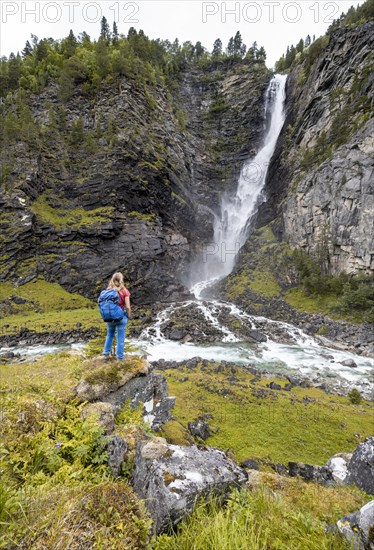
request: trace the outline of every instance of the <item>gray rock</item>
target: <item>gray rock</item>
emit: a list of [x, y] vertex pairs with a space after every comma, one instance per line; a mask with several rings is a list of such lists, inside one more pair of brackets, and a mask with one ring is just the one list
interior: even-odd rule
[[306, 481], [312, 481], [320, 483], [325, 485], [329, 485], [333, 480], [331, 470], [325, 466], [321, 467], [312, 465], [293, 462], [288, 462], [288, 471], [290, 476], [293, 477], [300, 476]]
[[346, 538], [350, 544], [352, 544], [354, 550], [374, 550], [374, 499], [361, 508], [359, 511], [346, 515], [337, 522], [337, 526], [339, 530]]
[[206, 440], [211, 434], [212, 433], [208, 422], [201, 421], [198, 421], [194, 422], [188, 422], [188, 428], [191, 434], [194, 436], [200, 437], [201, 439]]
[[132, 478], [132, 485], [139, 497], [145, 500], [145, 504], [154, 522], [152, 530], [156, 533], [160, 533], [175, 525], [193, 509], [193, 505], [199, 496], [214, 493], [224, 494], [233, 486], [238, 486], [246, 481], [246, 474], [220, 450], [207, 447], [201, 450], [195, 446], [187, 447], [167, 444], [164, 438], [155, 438], [148, 442], [140, 442], [137, 447]]
[[348, 470], [347, 483], [355, 483], [359, 488], [372, 495], [374, 495], [374, 437], [368, 437], [363, 443], [359, 444], [353, 454], [350, 462], [348, 466]]
[[256, 460], [250, 459], [248, 459], [241, 463], [241, 467], [253, 470], [259, 470], [259, 464]]
[[282, 389], [281, 385], [278, 384], [274, 382], [270, 382], [272, 383], [267, 384], [268, 387], [273, 390], [280, 390]]
[[171, 419], [171, 410], [175, 404], [175, 397], [168, 397], [168, 388], [166, 379], [160, 374], [153, 372], [147, 376], [136, 377], [131, 379], [123, 386], [111, 392], [101, 399], [101, 400], [112, 404], [116, 413], [120, 410], [125, 401], [130, 400], [132, 408], [137, 408], [142, 402], [144, 405], [144, 419], [151, 425], [152, 429], [159, 429], [161, 425], [165, 423]]
[[337, 454], [330, 458], [325, 466], [331, 470], [332, 476], [335, 482], [339, 484], [346, 484], [346, 481], [348, 473], [348, 465], [352, 457], [352, 453], [341, 453]]
[[252, 330], [248, 332], [249, 339], [250, 338], [259, 343], [266, 342], [267, 340], [267, 336], [258, 330]]
[[128, 445], [123, 439], [118, 436], [112, 435], [104, 438], [106, 449], [108, 453], [108, 464], [110, 467], [115, 478], [116, 477], [120, 477], [122, 465], [125, 459], [125, 455], [128, 449]]
[[352, 359], [348, 359], [341, 361], [341, 363], [344, 367], [345, 366], [352, 368], [357, 368], [357, 366], [356, 362]]

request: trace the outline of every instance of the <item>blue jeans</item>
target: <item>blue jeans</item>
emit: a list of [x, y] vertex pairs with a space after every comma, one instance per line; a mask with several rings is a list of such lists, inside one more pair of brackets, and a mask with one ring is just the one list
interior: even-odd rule
[[124, 358], [125, 337], [128, 318], [126, 314], [121, 321], [114, 323], [107, 323], [107, 334], [103, 352], [103, 355], [108, 356], [111, 350], [114, 337], [117, 331], [116, 352], [116, 356], [119, 360]]

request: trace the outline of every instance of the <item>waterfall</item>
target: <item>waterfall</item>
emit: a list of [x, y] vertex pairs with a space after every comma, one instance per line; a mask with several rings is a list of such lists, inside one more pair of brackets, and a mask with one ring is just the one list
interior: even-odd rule
[[269, 164], [285, 119], [284, 108], [285, 88], [287, 75], [275, 75], [271, 80], [266, 93], [264, 120], [265, 132], [263, 144], [256, 156], [245, 163], [240, 174], [235, 195], [224, 194], [221, 201], [221, 214], [214, 219], [214, 235], [213, 242], [207, 245], [203, 256], [202, 277], [205, 281], [224, 277], [230, 273], [234, 266], [237, 254], [247, 239], [251, 221], [261, 200], [261, 196], [265, 183]]

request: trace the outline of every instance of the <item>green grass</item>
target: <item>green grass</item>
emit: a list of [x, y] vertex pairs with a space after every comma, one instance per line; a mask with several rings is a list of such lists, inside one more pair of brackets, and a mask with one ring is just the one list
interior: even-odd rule
[[[31, 302], [33, 310], [37, 309], [41, 312], [48, 311], [56, 311], [76, 309], [87, 307], [93, 307], [92, 301], [76, 293], [71, 293], [62, 288], [58, 283], [53, 283], [45, 281], [43, 277], [39, 277], [21, 286], [16, 286], [9, 282], [0, 283], [0, 302], [12, 296], [17, 296]], [[25, 311], [25, 304], [19, 304], [20, 311]]]
[[[279, 462], [297, 461], [322, 465], [335, 453], [353, 450], [361, 440], [373, 433], [373, 404], [365, 401], [359, 406], [351, 404], [348, 397], [326, 394], [321, 389], [296, 387], [289, 391], [271, 391], [266, 386], [272, 379], [264, 378], [254, 384], [250, 383], [254, 376], [239, 367], [235, 368], [235, 381], [232, 377], [231, 368], [224, 368], [221, 372], [217, 372], [217, 364], [212, 363], [208, 368], [192, 370], [187, 369], [163, 371], [168, 381], [170, 395], [175, 395], [177, 399], [173, 414], [186, 427], [188, 422], [195, 420], [204, 413], [213, 414], [213, 419], [209, 421], [213, 428], [218, 427], [219, 431], [208, 438], [205, 442], [209, 445], [231, 450], [239, 461], [252, 457], [266, 461]], [[287, 381], [274, 379], [283, 386]], [[314, 401], [308, 404], [303, 398], [310, 398]], [[183, 382], [179, 381], [187, 375], [189, 380]], [[359, 439], [353, 434], [360, 434]]]
[[338, 298], [335, 294], [313, 295], [308, 295], [303, 288], [297, 287], [289, 290], [282, 296], [284, 300], [297, 310], [313, 314], [324, 314], [335, 320], [345, 320], [351, 323], [362, 323], [367, 320], [367, 314], [365, 311], [353, 310], [346, 312], [341, 312], [336, 310], [338, 303]]
[[17, 334], [22, 326], [33, 332], [44, 332], [72, 330], [77, 328], [77, 323], [80, 323], [80, 329], [87, 329], [91, 327], [96, 327], [100, 328], [103, 324], [102, 320], [97, 309], [82, 308], [73, 310], [54, 311], [47, 313], [28, 313], [5, 316], [2, 320], [2, 334]]
[[103, 207], [91, 210], [85, 210], [82, 208], [69, 209], [55, 208], [49, 204], [45, 195], [42, 195], [30, 205], [30, 208], [39, 220], [58, 229], [66, 227], [78, 228], [94, 224], [101, 224], [109, 222], [113, 211], [113, 207]]
[[271, 298], [279, 295], [281, 291], [281, 288], [272, 272], [270, 271], [262, 271], [257, 269], [252, 272], [252, 278], [249, 282], [249, 287], [255, 292], [263, 296]]
[[367, 502], [363, 495], [352, 489], [331, 489], [292, 480], [287, 480], [272, 476], [267, 479], [261, 478], [262, 485], [249, 490], [234, 490], [225, 505], [217, 498], [211, 498], [209, 502], [199, 501], [191, 517], [181, 523], [178, 528], [176, 534], [154, 537], [152, 550], [302, 550], [350, 550], [350, 546], [340, 534], [325, 534], [325, 527], [330, 523], [336, 522], [348, 510], [353, 511]]

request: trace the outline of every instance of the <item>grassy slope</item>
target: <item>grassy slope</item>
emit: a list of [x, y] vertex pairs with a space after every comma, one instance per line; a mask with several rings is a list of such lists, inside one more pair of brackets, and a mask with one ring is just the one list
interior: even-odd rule
[[[261, 314], [263, 298], [280, 298], [298, 311], [314, 314], [324, 314], [335, 320], [345, 320], [351, 323], [361, 323], [367, 320], [367, 312], [358, 310], [341, 311], [336, 307], [340, 304], [338, 298], [335, 294], [308, 295], [298, 281], [297, 271], [291, 248], [285, 243], [281, 243], [276, 239], [270, 226], [266, 226], [255, 231], [240, 254], [239, 267], [238, 271], [228, 276], [225, 283], [224, 293], [226, 298], [249, 306], [253, 309], [257, 309]], [[256, 294], [258, 298], [256, 304]]]
[[[323, 465], [334, 453], [352, 451], [362, 439], [374, 433], [374, 414], [373, 403], [363, 401], [360, 405], [352, 405], [347, 397], [328, 394], [319, 389], [295, 387], [290, 391], [268, 390], [267, 385], [273, 380], [284, 386], [288, 381], [265, 377], [256, 382], [251, 382], [254, 376], [242, 368], [220, 367], [213, 363], [208, 367], [200, 368], [195, 370], [183, 369], [163, 371], [168, 381], [170, 394], [177, 397], [174, 413], [178, 420], [187, 427], [187, 422], [195, 420], [202, 414], [213, 414], [213, 419], [209, 421], [213, 428], [218, 427], [219, 431], [209, 437], [206, 444], [232, 451], [240, 462], [248, 458], [257, 458], [265, 461], [278, 462], [298, 461]], [[175, 436], [183, 434], [177, 432]]]
[[[324, 525], [335, 521], [345, 513], [358, 508], [369, 499], [355, 488], [325, 488], [260, 472], [259, 486], [250, 493], [243, 491], [235, 495], [229, 507], [215, 506], [197, 511], [191, 523], [183, 522], [182, 533], [174, 537], [163, 537], [147, 543], [148, 520], [126, 480], [113, 480], [103, 461], [105, 457], [100, 446], [101, 429], [80, 417], [80, 406], [74, 402], [72, 389], [87, 368], [80, 356], [64, 353], [57, 356], [47, 356], [36, 362], [0, 366], [0, 390], [2, 415], [0, 457], [2, 475], [0, 492], [0, 548], [26, 547], [31, 548], [108, 548], [129, 549], [146, 548], [247, 549], [243, 541], [250, 541], [253, 549], [300, 548], [300, 540], [307, 539], [310, 549], [345, 549], [344, 542], [322, 532]], [[202, 370], [166, 371], [170, 394], [178, 395], [175, 413], [178, 419], [165, 426], [164, 434], [179, 436], [182, 442], [186, 442], [186, 430], [178, 421], [184, 424], [204, 412], [214, 413], [211, 426], [219, 425], [220, 431], [206, 442], [232, 451], [240, 458], [257, 457], [272, 460], [322, 462], [334, 452], [352, 449], [358, 441], [372, 430], [372, 409], [368, 403], [352, 407], [345, 398], [329, 396], [315, 390], [296, 388], [290, 393], [271, 392], [267, 398], [256, 398], [249, 387], [252, 376], [241, 369], [222, 368], [216, 373], [216, 365]], [[137, 415], [122, 412], [116, 430], [121, 436], [134, 438], [142, 426], [126, 426], [140, 421]], [[261, 380], [250, 388], [260, 392], [270, 380]], [[243, 416], [243, 407], [239, 404], [247, 398], [250, 417]], [[318, 403], [306, 404], [300, 401], [304, 397], [318, 398]], [[233, 393], [223, 397], [222, 388], [231, 389]], [[266, 487], [277, 493], [280, 497], [272, 498]], [[292, 395], [297, 399], [293, 409], [289, 401]], [[352, 434], [360, 431], [361, 438], [356, 440]], [[252, 410], [264, 409], [254, 417]], [[124, 471], [131, 472], [131, 462]], [[187, 375], [187, 382], [179, 381]]]

